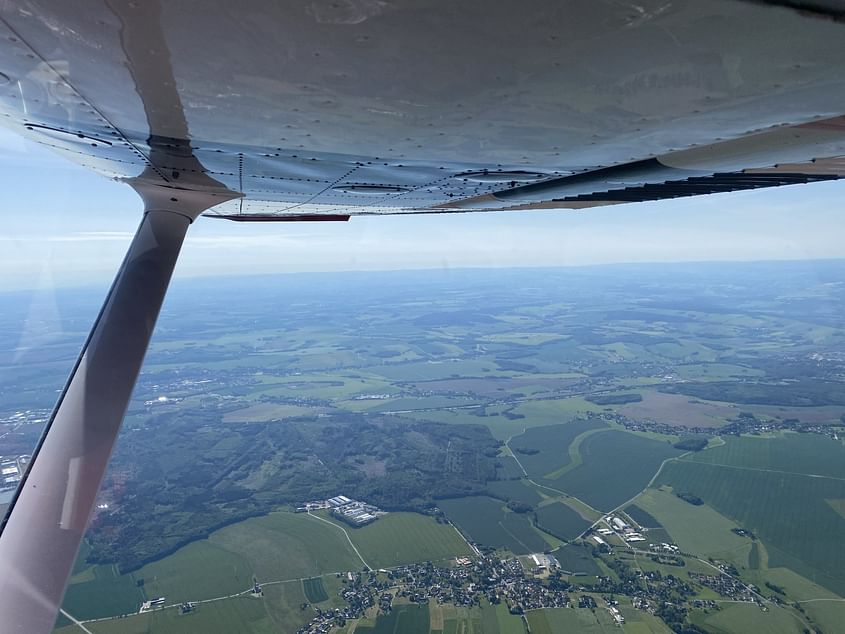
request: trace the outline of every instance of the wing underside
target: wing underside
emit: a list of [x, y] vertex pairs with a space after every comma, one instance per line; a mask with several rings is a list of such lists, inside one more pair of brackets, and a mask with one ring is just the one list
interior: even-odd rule
[[843, 26], [830, 7], [794, 9], [732, 1], [537, 3], [529, 13], [516, 2], [469, 2], [447, 7], [424, 1], [403, 6], [369, 2], [199, 3], [134, 3], [127, 0], [54, 3], [34, 1], [4, 3], [0, 11], [0, 121], [109, 177], [137, 183], [138, 179], [175, 188], [217, 190], [242, 194], [205, 214], [247, 220], [341, 219], [354, 215], [580, 208], [830, 180], [845, 176], [845, 125], [840, 117], [845, 97]]

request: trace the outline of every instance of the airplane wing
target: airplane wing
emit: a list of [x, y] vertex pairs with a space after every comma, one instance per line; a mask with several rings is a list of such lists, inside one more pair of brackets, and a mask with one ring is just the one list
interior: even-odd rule
[[837, 0], [753, 2], [734, 0], [518, 0], [446, 2], [442, 0], [267, 0], [162, 2], [158, 0], [5, 0], [0, 5], [0, 122], [90, 168], [135, 187], [146, 205], [141, 225], [6, 516], [0, 535], [0, 618], [5, 632], [50, 632], [188, 224], [201, 214], [241, 221], [345, 220], [354, 215], [583, 208], [838, 179], [845, 176], [845, 8]]
[[243, 220], [505, 209], [576, 208], [807, 182], [842, 177], [845, 149], [845, 79], [845, 41], [838, 3], [771, 3], [803, 5], [801, 11], [733, 0], [534, 2], [528, 10], [520, 2], [402, 3], [362, 0], [135, 3], [123, 0], [60, 3], [30, 0], [3, 3], [0, 32], [3, 42], [1, 118], [9, 126], [112, 178], [138, 179], [181, 188], [202, 174], [243, 197], [215, 207], [209, 214]]

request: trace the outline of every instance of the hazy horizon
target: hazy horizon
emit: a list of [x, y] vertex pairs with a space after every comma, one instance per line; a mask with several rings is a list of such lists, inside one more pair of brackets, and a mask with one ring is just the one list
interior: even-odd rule
[[[845, 219], [839, 211], [845, 183], [831, 182], [649, 202], [608, 206], [579, 211], [568, 210], [352, 217], [349, 222], [319, 223], [247, 224], [200, 218], [189, 231], [175, 275], [175, 279], [254, 273], [279, 274], [284, 273], [574, 266], [682, 262], [816, 260], [845, 258]], [[141, 201], [126, 184], [110, 181], [10, 132], [0, 131], [0, 162], [6, 200], [0, 240], [0, 291], [110, 284], [141, 218]]]

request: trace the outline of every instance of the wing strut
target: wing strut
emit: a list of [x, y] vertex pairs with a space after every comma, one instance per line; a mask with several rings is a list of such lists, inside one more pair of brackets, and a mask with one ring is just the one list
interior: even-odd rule
[[52, 631], [69, 577], [116, 439], [188, 227], [202, 210], [234, 196], [135, 184], [147, 207], [142, 221], [79, 358], [49, 422], [3, 523], [0, 535], [0, 612], [3, 616], [2, 631], [17, 634], [46, 634]]

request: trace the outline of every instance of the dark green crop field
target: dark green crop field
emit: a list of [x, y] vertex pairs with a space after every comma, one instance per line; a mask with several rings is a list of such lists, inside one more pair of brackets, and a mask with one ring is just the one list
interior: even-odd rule
[[660, 523], [651, 515], [641, 508], [635, 505], [630, 505], [624, 509], [625, 513], [627, 514], [642, 527], [647, 528], [661, 528]]
[[581, 517], [577, 512], [559, 501], [536, 509], [536, 524], [545, 531], [563, 540], [571, 540], [577, 537], [590, 526], [590, 522]]
[[477, 496], [447, 500], [441, 500], [439, 506], [470, 540], [482, 546], [507, 549], [515, 554], [526, 554], [534, 552], [541, 552], [549, 547], [547, 543], [532, 525], [529, 514], [521, 514], [505, 511], [503, 502], [489, 497]]
[[569, 573], [589, 575], [593, 576], [601, 574], [601, 570], [597, 564], [595, 559], [592, 555], [592, 549], [589, 545], [573, 544], [568, 544], [556, 550], [552, 553], [559, 562], [561, 569]]
[[505, 480], [488, 482], [487, 489], [491, 496], [508, 501], [521, 501], [533, 505], [537, 504], [543, 499], [532, 485], [524, 480]]
[[682, 453], [666, 442], [641, 437], [625, 432], [612, 430], [589, 435], [579, 447], [583, 463], [555, 480], [548, 480], [550, 486], [563, 490], [602, 511], [610, 510], [634, 496], [646, 486], [664, 460]]
[[318, 577], [303, 580], [303, 590], [306, 597], [311, 603], [317, 603], [328, 600], [329, 598], [323, 583], [322, 578]]
[[591, 430], [605, 428], [606, 424], [596, 420], [576, 420], [566, 424], [536, 427], [527, 430], [522, 434], [511, 439], [509, 445], [519, 461], [531, 477], [542, 477], [571, 463], [571, 459], [568, 450], [574, 439], [583, 433]]

